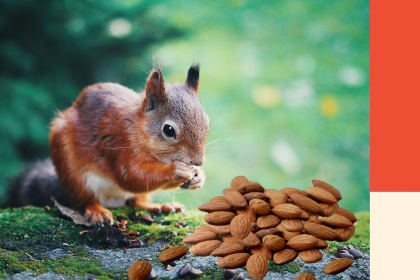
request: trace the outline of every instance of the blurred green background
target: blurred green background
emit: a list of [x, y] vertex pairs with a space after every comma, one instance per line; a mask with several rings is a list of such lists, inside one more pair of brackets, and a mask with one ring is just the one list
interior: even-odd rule
[[369, 22], [370, 12], [369, 1], [250, 1], [242, 0], [220, 1], [176, 1], [100, 0], [82, 1], [50, 0], [38, 1], [32, 0], [20, 1], [0, 0], [0, 195], [4, 194], [5, 178], [16, 173], [27, 162], [48, 157], [48, 125], [57, 110], [63, 110], [70, 106], [84, 87], [99, 82], [116, 82], [140, 92], [144, 88], [154, 54], [162, 62], [165, 81], [170, 83], [177, 81], [184, 82], [189, 65], [196, 61], [201, 64], [200, 101], [212, 121], [208, 142], [218, 140], [217, 145], [208, 151], [205, 166], [207, 180], [203, 190], [192, 191], [159, 192], [154, 196], [157, 202], [176, 200], [190, 206], [198, 206], [228, 187], [233, 176], [243, 175], [267, 188], [295, 187], [305, 189], [311, 186], [311, 179], [324, 180], [340, 189], [344, 198], [340, 205], [352, 211], [369, 210], [370, 159], [369, 88]]

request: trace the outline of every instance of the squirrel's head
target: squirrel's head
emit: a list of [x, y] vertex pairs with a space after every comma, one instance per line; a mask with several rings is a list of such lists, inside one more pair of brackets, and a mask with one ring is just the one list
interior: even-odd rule
[[164, 83], [163, 77], [160, 68], [156, 67], [150, 75], [147, 81], [145, 91], [145, 98], [141, 108], [141, 114], [146, 120], [147, 126], [143, 127], [143, 131], [147, 134], [151, 154], [163, 163], [168, 164], [174, 161], [180, 161], [190, 165], [201, 166], [205, 160], [205, 144], [209, 129], [209, 119], [202, 107], [199, 101], [198, 95], [199, 83], [199, 65], [193, 65], [189, 69], [186, 81], [183, 85], [178, 83], [170, 85]]

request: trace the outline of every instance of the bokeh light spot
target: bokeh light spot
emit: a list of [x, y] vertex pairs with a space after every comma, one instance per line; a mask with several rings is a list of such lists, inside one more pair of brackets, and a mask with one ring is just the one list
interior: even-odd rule
[[339, 104], [338, 101], [335, 97], [329, 96], [328, 97], [324, 97], [321, 104], [321, 110], [324, 116], [329, 117], [334, 117], [338, 115], [339, 108]]
[[365, 83], [365, 79], [363, 71], [359, 68], [354, 66], [344, 66], [339, 70], [338, 75], [338, 79], [344, 84], [351, 87], [361, 86]]
[[272, 145], [271, 150], [271, 155], [273, 160], [283, 171], [289, 175], [294, 176], [298, 175], [301, 170], [301, 165], [295, 152], [293, 148], [287, 141], [283, 140], [278, 140]]
[[254, 103], [258, 106], [264, 108], [271, 108], [277, 106], [281, 101], [281, 94], [280, 90], [276, 87], [274, 86], [266, 85], [264, 86], [257, 86], [253, 88], [252, 93], [252, 98]]
[[131, 23], [127, 20], [123, 18], [116, 18], [109, 23], [108, 28], [108, 34], [114, 37], [121, 38], [128, 36], [132, 32], [132, 27]]

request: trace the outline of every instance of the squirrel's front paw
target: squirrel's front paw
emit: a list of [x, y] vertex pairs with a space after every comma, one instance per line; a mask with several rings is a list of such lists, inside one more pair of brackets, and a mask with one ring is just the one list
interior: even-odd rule
[[182, 183], [186, 183], [192, 179], [196, 173], [196, 172], [195, 168], [184, 163], [182, 162], [176, 161], [172, 163], [175, 165], [174, 175], [176, 181], [178, 181]]
[[201, 168], [195, 166], [194, 168], [195, 172], [195, 175], [188, 184], [187, 188], [185, 189], [194, 190], [202, 188], [206, 179], [206, 177], [204, 171], [200, 169]]

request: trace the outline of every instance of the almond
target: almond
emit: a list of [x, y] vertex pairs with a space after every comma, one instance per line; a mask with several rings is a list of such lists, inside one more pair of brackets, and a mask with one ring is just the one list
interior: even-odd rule
[[299, 216], [299, 219], [304, 220], [308, 220], [310, 218], [309, 213], [304, 210], [302, 210], [302, 214]]
[[225, 189], [222, 191], [225, 196], [227, 203], [236, 208], [242, 208], [248, 205], [247, 201], [246, 200], [242, 195], [241, 193], [236, 190], [232, 189]]
[[204, 216], [204, 220], [209, 224], [218, 225], [224, 225], [229, 224], [232, 219], [236, 216], [235, 213], [231, 212], [223, 211], [216, 211], [218, 212], [213, 212], [208, 214]]
[[349, 227], [343, 228], [336, 228], [335, 230], [337, 234], [337, 236], [336, 240], [340, 242], [344, 242], [350, 239], [353, 235], [355, 231], [355, 227], [353, 226]]
[[333, 215], [338, 209], [339, 208], [338, 203], [331, 203], [333, 204], [321, 202], [322, 203], [319, 203], [321, 210], [320, 215], [326, 217]]
[[282, 188], [284, 189], [280, 189], [279, 191], [287, 195], [288, 196], [293, 193], [302, 194], [303, 191], [300, 190], [296, 188]]
[[152, 270], [152, 266], [148, 262], [144, 261], [137, 261], [131, 265], [128, 271], [128, 278], [131, 280], [145, 280]]
[[328, 246], [328, 244], [326, 243], [327, 242], [321, 239], [317, 239], [319, 240], [317, 245], [314, 247], [317, 249], [326, 249]]
[[343, 216], [336, 214], [334, 214], [328, 217], [319, 217], [318, 220], [325, 224], [338, 227], [349, 227], [353, 225], [353, 223], [347, 218]]
[[230, 224], [231, 233], [235, 238], [240, 239], [247, 237], [250, 232], [252, 228], [252, 223], [250, 219], [247, 216], [243, 215], [236, 215], [232, 220]]
[[211, 253], [212, 256], [219, 257], [224, 257], [233, 254], [237, 253], [244, 252], [247, 250], [246, 247], [240, 244], [226, 244], [225, 246], [223, 242], [222, 245], [213, 251]]
[[316, 280], [315, 276], [312, 274], [306, 273], [302, 273], [298, 275], [294, 280]]
[[201, 242], [191, 247], [189, 250], [193, 255], [200, 256], [208, 256], [215, 250], [221, 246], [222, 242], [219, 240], [211, 240], [207, 241]]
[[246, 237], [242, 239], [238, 239], [239, 243], [243, 245], [244, 246], [249, 247], [249, 248], [258, 246], [261, 243], [260, 240], [254, 233], [250, 232], [247, 237]]
[[288, 241], [292, 238], [301, 234], [301, 232], [297, 231], [298, 232], [293, 232], [287, 231], [281, 224], [277, 226], [277, 230], [278, 228], [281, 232], [281, 236], [284, 240]]
[[250, 257], [251, 255], [247, 253], [237, 253], [226, 256], [220, 259], [218, 263], [220, 267], [227, 269], [234, 269], [239, 268], [245, 265], [247, 261]]
[[218, 239], [219, 236], [215, 233], [211, 231], [202, 231], [204, 232], [199, 232], [193, 233], [186, 237], [182, 242], [186, 244], [196, 244], [204, 241]]
[[287, 230], [293, 232], [299, 231], [303, 229], [304, 227], [302, 221], [298, 219], [284, 219], [281, 221], [281, 225]]
[[350, 258], [340, 258], [329, 263], [324, 267], [323, 272], [326, 274], [330, 274], [334, 275], [340, 273], [344, 271], [348, 268], [353, 264], [354, 260]]
[[306, 192], [311, 197], [320, 201], [327, 203], [337, 203], [337, 200], [335, 196], [329, 192], [321, 188], [317, 187], [311, 187], [307, 189]]
[[209, 230], [217, 234], [221, 235], [225, 235], [230, 233], [230, 225], [223, 225], [219, 226], [213, 225], [208, 225]]
[[335, 214], [337, 214], [343, 216], [347, 218], [353, 223], [355, 223], [357, 220], [356, 216], [350, 211], [343, 208], [341, 208], [339, 207], [336, 212]]
[[314, 187], [318, 187], [323, 189], [329, 192], [334, 195], [337, 200], [338, 201], [342, 199], [342, 197], [340, 191], [334, 187], [325, 182], [318, 180], [312, 180]]
[[255, 233], [259, 231], [261, 228], [257, 225], [258, 224], [253, 222], [252, 224], [252, 228], [251, 232]]
[[275, 228], [271, 228], [267, 229], [263, 229], [255, 233], [256, 236], [261, 239], [265, 236], [268, 235], [279, 235], [281, 231], [279, 230], [281, 229]]
[[222, 244], [239, 244], [239, 241], [235, 238], [229, 233], [230, 234], [222, 235], [221, 238], [224, 243]]
[[180, 245], [168, 249], [162, 252], [159, 256], [159, 261], [163, 262], [161, 263], [167, 262], [171, 262], [179, 259], [185, 255], [188, 252], [189, 248], [185, 246], [181, 245]]
[[273, 254], [273, 261], [277, 264], [285, 264], [293, 261], [298, 257], [298, 253], [296, 250], [290, 249], [284, 249]]
[[280, 204], [276, 206], [270, 211], [273, 213], [277, 216], [281, 218], [297, 218], [302, 214], [302, 210], [297, 206], [292, 204]]
[[236, 209], [236, 214], [239, 215], [243, 215], [248, 216], [248, 217], [252, 222], [256, 222], [257, 221], [257, 217], [255, 213], [254, 213], [249, 205], [245, 206], [247, 207]]
[[318, 243], [318, 239], [315, 237], [311, 235], [305, 234], [300, 234], [300, 235], [293, 237], [285, 244], [289, 247], [296, 250], [306, 250], [314, 248]]
[[268, 196], [264, 193], [260, 192], [249, 192], [251, 193], [244, 194], [243, 197], [248, 201], [252, 200], [253, 199], [257, 199], [266, 200], [264, 201], [268, 200]]
[[301, 260], [307, 263], [314, 263], [320, 261], [323, 257], [322, 253], [318, 250], [320, 249], [312, 249], [308, 250], [300, 251], [298, 255]]
[[205, 225], [197, 227], [194, 231], [194, 233], [199, 232], [207, 231], [211, 231], [208, 225]]
[[308, 222], [314, 222], [312, 223], [322, 224], [321, 220], [320, 222], [319, 219], [320, 216], [316, 214], [309, 213], [310, 218], [309, 218]]
[[252, 277], [256, 279], [261, 279], [266, 275], [268, 271], [269, 265], [267, 258], [265, 256], [258, 254], [253, 254], [247, 261], [246, 266], [248, 274]]
[[256, 254], [260, 254], [264, 256], [269, 260], [272, 260], [273, 255], [272, 251], [267, 248], [264, 244], [260, 244], [259, 246], [251, 248], [249, 250], [252, 255]]
[[282, 250], [285, 246], [286, 243], [285, 243], [284, 239], [279, 236], [275, 235], [265, 235], [262, 240], [264, 245], [269, 249], [273, 251], [277, 251]]
[[229, 204], [226, 202], [208, 202], [198, 207], [199, 210], [210, 213], [212, 212], [221, 211], [232, 211], [233, 209], [233, 207]]
[[253, 211], [254, 212], [259, 215], [266, 215], [270, 213], [271, 209], [270, 205], [266, 202], [262, 200], [258, 199], [254, 199], [249, 202], [249, 204], [250, 206]]
[[210, 202], [224, 202], [228, 203], [227, 202], [224, 196], [217, 196], [215, 197], [211, 199], [210, 198]]
[[265, 189], [264, 192], [268, 197], [268, 201], [267, 202], [269, 203], [270, 207], [274, 207], [280, 204], [286, 203], [287, 201], [287, 195], [277, 190], [269, 190]]
[[257, 219], [257, 223], [258, 227], [263, 228], [273, 228], [277, 226], [281, 221], [282, 220], [278, 217], [274, 215], [264, 215], [266, 216], [261, 216]]
[[318, 238], [326, 240], [330, 240], [332, 241], [336, 239], [337, 237], [337, 232], [333, 229], [327, 226], [314, 223], [305, 223], [304, 228], [308, 233]]
[[245, 184], [246, 185], [239, 186], [237, 190], [243, 195], [252, 192], [264, 192], [264, 188], [258, 183], [256, 182], [252, 182], [250, 181]]
[[301, 194], [293, 193], [289, 196], [291, 198], [295, 205], [296, 205], [302, 209], [309, 212], [318, 214], [319, 213], [321, 209], [318, 203], [312, 199]]
[[239, 187], [246, 184], [248, 181], [248, 179], [244, 176], [238, 176], [234, 178], [231, 182], [231, 188], [237, 190], [238, 188]]

